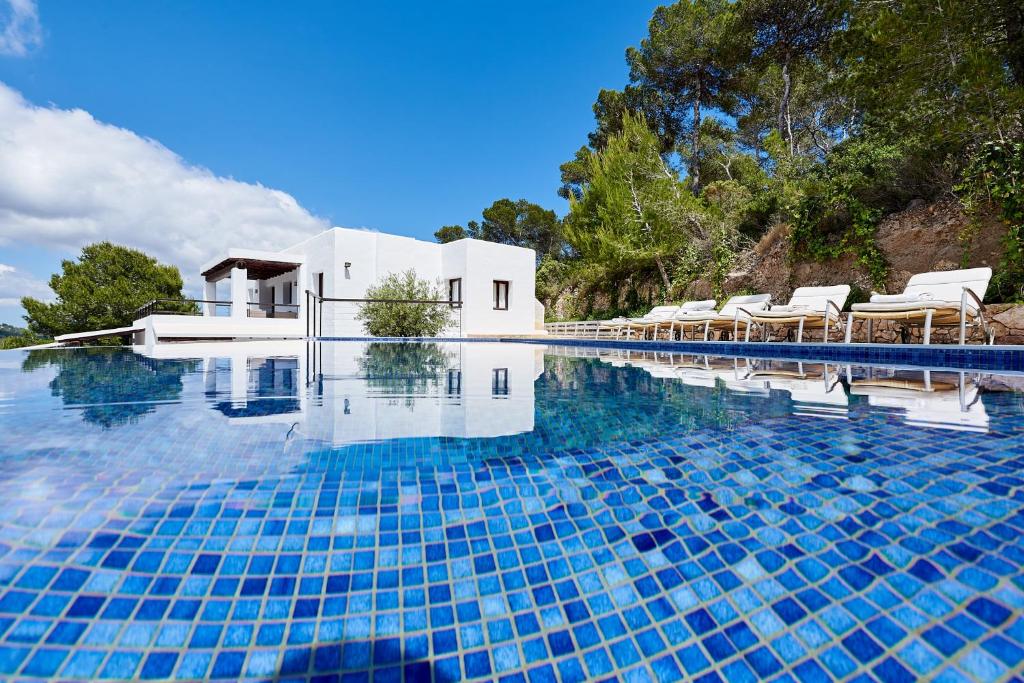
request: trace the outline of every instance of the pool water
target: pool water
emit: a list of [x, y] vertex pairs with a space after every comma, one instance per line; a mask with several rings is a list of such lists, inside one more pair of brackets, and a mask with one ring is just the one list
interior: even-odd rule
[[0, 353], [0, 680], [31, 679], [459, 680], [548, 681], [801, 680], [1007, 680], [1022, 674], [1024, 641], [1024, 375], [772, 361], [505, 343], [444, 344], [253, 342], [167, 345], [148, 350], [88, 349]]

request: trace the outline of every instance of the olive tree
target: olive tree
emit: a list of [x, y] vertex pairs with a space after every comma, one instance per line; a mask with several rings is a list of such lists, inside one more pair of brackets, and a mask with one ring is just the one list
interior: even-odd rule
[[[368, 301], [361, 306], [356, 318], [361, 321], [367, 334], [376, 337], [429, 337], [436, 336], [453, 323], [455, 315], [452, 305], [441, 302], [445, 297], [440, 283], [418, 278], [414, 268], [398, 274], [389, 274], [367, 289], [365, 297]], [[413, 301], [429, 301], [438, 303], [413, 303]]]

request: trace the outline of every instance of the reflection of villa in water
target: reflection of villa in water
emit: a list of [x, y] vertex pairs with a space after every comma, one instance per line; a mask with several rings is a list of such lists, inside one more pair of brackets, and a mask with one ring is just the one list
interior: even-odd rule
[[207, 400], [234, 423], [280, 423], [294, 426], [303, 436], [334, 444], [385, 439], [427, 437], [493, 437], [531, 431], [534, 427], [534, 383], [543, 371], [544, 346], [477, 343], [453, 343], [417, 346], [430, 354], [430, 358], [416, 358], [415, 367], [394, 371], [390, 355], [375, 366], [374, 354], [388, 354], [396, 345], [362, 343], [362, 353], [354, 353], [351, 345], [282, 340], [241, 342], [230, 344], [206, 343], [136, 347], [136, 351], [155, 358], [200, 358]]

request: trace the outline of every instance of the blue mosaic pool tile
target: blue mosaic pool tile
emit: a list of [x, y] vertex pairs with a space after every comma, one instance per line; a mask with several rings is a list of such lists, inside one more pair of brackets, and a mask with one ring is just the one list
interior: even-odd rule
[[[11, 553], [2, 547], [19, 527], [0, 512], [0, 560], [13, 568], [0, 585], [0, 673], [13, 677], [193, 679], [398, 680], [404, 676], [488, 680], [677, 680], [683, 676], [713, 680], [984, 680], [1007, 677], [1020, 669], [1024, 640], [1020, 491], [1024, 432], [1011, 405], [986, 394], [990, 433], [909, 432], [891, 416], [852, 401], [847, 421], [835, 423], [789, 413], [789, 404], [731, 421], [560, 450], [515, 439], [477, 442], [478, 460], [445, 461], [467, 443], [400, 439], [342, 447], [306, 444], [308, 459], [283, 471], [130, 492], [148, 479], [128, 472], [118, 516], [90, 513], [91, 527], [53, 535], [59, 555], [36, 552], [27, 542]], [[236, 433], [230, 450], [280, 445], [271, 429]], [[639, 368], [611, 371], [618, 380], [637, 382]], [[47, 514], [34, 514], [17, 523], [41, 529]], [[412, 464], [389, 469], [377, 460], [403, 457]], [[130, 454], [142, 446], [137, 437], [117, 447]], [[590, 428], [566, 419], [566, 426], [580, 434]]]

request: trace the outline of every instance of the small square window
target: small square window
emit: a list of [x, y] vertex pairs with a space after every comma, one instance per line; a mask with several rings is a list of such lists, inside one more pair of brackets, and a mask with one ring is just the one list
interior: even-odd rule
[[509, 289], [510, 283], [507, 281], [495, 280], [493, 283], [493, 292], [494, 310], [508, 310], [509, 300]]
[[509, 395], [509, 387], [508, 368], [498, 368], [492, 370], [492, 395], [501, 396]]
[[462, 375], [461, 370], [453, 369], [449, 369], [447, 373], [447, 393], [450, 395], [457, 395], [461, 394], [461, 387]]
[[449, 279], [449, 302], [462, 302], [461, 286], [462, 282], [461, 278]]

